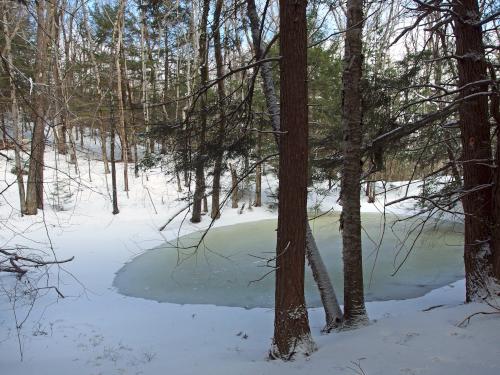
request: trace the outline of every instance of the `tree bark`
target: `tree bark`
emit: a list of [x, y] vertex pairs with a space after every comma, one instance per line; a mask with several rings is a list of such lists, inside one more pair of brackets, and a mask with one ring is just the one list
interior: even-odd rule
[[237, 173], [236, 168], [234, 168], [232, 164], [230, 164], [230, 168], [232, 184], [231, 195], [232, 208], [238, 208], [239, 196], [238, 177]]
[[114, 105], [111, 98], [110, 108], [111, 112], [111, 120], [110, 143], [110, 155], [111, 167], [112, 189], [112, 198], [113, 212], [112, 210], [113, 215], [118, 214], [119, 212], [117, 196], [117, 189], [116, 172], [115, 149], [115, 122], [113, 114], [113, 109]]
[[[104, 96], [102, 92], [101, 87], [100, 72], [98, 68], [94, 50], [95, 48], [90, 29], [88, 22], [88, 13], [87, 6], [85, 3], [83, 6], [83, 24], [89, 45], [89, 53], [90, 59], [92, 63], [93, 72], [95, 76], [96, 80], [96, 87], [97, 93], [99, 97], [99, 102], [101, 106], [104, 100]], [[104, 166], [104, 173], [109, 175], [110, 171], [107, 155], [106, 138], [106, 128], [100, 120], [99, 132], [101, 144], [101, 150], [102, 158]]]
[[[488, 98], [481, 94], [461, 101], [459, 105], [459, 123], [461, 134], [464, 189], [462, 200], [465, 217], [464, 257], [466, 280], [466, 302], [481, 300], [490, 297], [493, 273], [492, 220], [492, 180], [493, 174], [490, 162], [492, 155], [490, 136], [490, 125], [488, 119]], [[459, 82], [460, 88], [469, 85], [458, 94], [461, 99], [477, 93], [488, 91], [488, 84], [474, 84], [474, 82], [487, 79], [487, 70], [481, 26], [477, 24], [481, 17], [477, 0], [456, 0], [452, 2], [454, 14], [453, 16]]]
[[101, 150], [102, 158], [104, 166], [104, 172], [105, 174], [109, 174], [110, 172], [107, 154], [106, 139], [106, 132], [104, 128], [104, 126], [101, 122], [99, 129], [99, 131], [101, 146]]
[[311, 229], [309, 225], [307, 225], [306, 242], [306, 254], [312, 271], [313, 277], [318, 287], [325, 312], [326, 323], [323, 329], [324, 332], [329, 332], [333, 329], [338, 327], [342, 324], [343, 316], [342, 311], [338, 303], [334, 289], [328, 274], [327, 269], [321, 257]]
[[[145, 138], [145, 151], [146, 155], [149, 155], [151, 151], [150, 138], [150, 132], [149, 115], [147, 78], [146, 61], [146, 52], [145, 48], [146, 36], [146, 6], [143, 2], [143, 0], [140, 0], [140, 19], [141, 17], [140, 25], [141, 43], [140, 47], [141, 51], [141, 82], [142, 98], [143, 116], [145, 128], [146, 137]], [[165, 76], [168, 72], [168, 61], [165, 57]], [[164, 97], [164, 102], [166, 99]]]
[[1, 118], [2, 137], [1, 141], [2, 141], [0, 149], [5, 149], [7, 146], [7, 132], [5, 120], [5, 115], [2, 111]]
[[[3, 53], [6, 55], [7, 62], [4, 66], [8, 76], [9, 76], [9, 80], [11, 107], [11, 117], [14, 134], [14, 152], [16, 177], [20, 202], [20, 210], [21, 214], [25, 213], [26, 209], [24, 180], [23, 179], [23, 168], [21, 156], [21, 150], [22, 138], [20, 134], [19, 112], [17, 100], [16, 86], [11, 68], [13, 65], [13, 60], [11, 46], [11, 42], [14, 35], [8, 30], [7, 9], [3, 9], [3, 25], [5, 44]], [[4, 146], [6, 143], [6, 135], [5, 123], [4, 126]], [[3, 116], [2, 119], [4, 121]]]
[[213, 25], [214, 50], [215, 54], [216, 66], [218, 82], [217, 83], [219, 122], [217, 134], [217, 147], [213, 173], [212, 201], [211, 214], [212, 219], [218, 219], [220, 216], [220, 200], [222, 165], [224, 150], [223, 150], [226, 122], [224, 106], [224, 102], [226, 97], [224, 80], [221, 78], [224, 76], [224, 72], [221, 37], [220, 28], [221, 28], [220, 19], [223, 4], [223, 0], [217, 0], [215, 7]]
[[307, 88], [307, 25], [306, 12], [307, 0], [298, 0], [293, 3], [285, 0], [280, 0], [280, 80], [281, 118], [280, 127], [284, 134], [280, 141], [278, 226], [277, 233], [276, 262], [275, 312], [273, 346], [270, 353], [271, 357], [289, 360], [297, 353], [309, 354], [316, 349], [311, 336], [304, 294], [304, 279], [306, 236], [307, 204], [308, 127]]
[[118, 108], [119, 130], [123, 165], [124, 183], [124, 190], [129, 192], [128, 177], [128, 149], [124, 113], [124, 98], [122, 84], [122, 72], [120, 60], [122, 47], [123, 28], [124, 18], [125, 0], [120, 0], [116, 21], [115, 30], [115, 44], [116, 42], [115, 52], [116, 88]]
[[[492, 205], [493, 215], [492, 235], [493, 261], [494, 274], [497, 283], [500, 283], [500, 168], [497, 166], [500, 166], [500, 93], [497, 85], [493, 85], [493, 94], [490, 103], [490, 113], [496, 124], [496, 141], [495, 164], [497, 167], [494, 171], [494, 181]], [[493, 82], [497, 82], [494, 68], [490, 66], [490, 74]]]
[[[255, 196], [254, 207], [262, 207], [262, 165], [260, 162], [255, 169]], [[257, 160], [261, 160], [262, 139], [262, 135], [261, 131], [263, 130], [263, 124], [261, 123], [259, 131], [257, 135], [256, 152]]]
[[[195, 191], [193, 197], [193, 208], [191, 222], [196, 223], [201, 221], [202, 202], [205, 192], [205, 185], [204, 170], [206, 154], [206, 143], [207, 111], [207, 95], [205, 91], [200, 97], [200, 127], [198, 145], [198, 151], [195, 162]], [[207, 30], [208, 16], [210, 4], [210, 0], [204, 0], [202, 14], [199, 39], [199, 56], [200, 82], [200, 87], [206, 86], [208, 79], [208, 51]]]
[[[263, 89], [268, 113], [270, 117], [276, 143], [279, 145], [280, 114], [280, 110], [275, 89], [271, 62], [266, 62], [261, 64], [260, 69], [261, 78], [263, 82]], [[254, 0], [247, 0], [247, 8], [251, 31], [254, 51], [257, 61], [264, 58], [265, 46], [261, 39], [260, 30], [260, 22]]]
[[48, 25], [49, 13], [47, 9], [45, 0], [40, 0], [36, 2], [37, 22], [36, 51], [34, 78], [34, 101], [33, 105], [34, 111], [34, 124], [31, 143], [30, 161], [28, 174], [26, 198], [26, 209], [25, 213], [28, 215], [36, 215], [39, 208], [43, 210], [43, 171], [44, 165], [45, 131], [46, 95], [42, 87], [46, 82], [46, 73], [48, 49], [48, 38], [47, 31], [49, 30]]
[[343, 248], [344, 276], [344, 327], [354, 327], [367, 323], [367, 317], [364, 300], [363, 272], [362, 261], [361, 233], [360, 198], [362, 123], [361, 81], [363, 60], [362, 53], [363, 0], [347, 0], [347, 30], [345, 36], [345, 48], [343, 82], [342, 120], [343, 130], [343, 148], [344, 158], [342, 176], [341, 199], [342, 208], [341, 221]]
[[[66, 135], [68, 119], [67, 114], [65, 88], [65, 83], [61, 77], [61, 69], [60, 65], [61, 59], [59, 55], [60, 25], [63, 21], [63, 13], [65, 10], [65, 5], [62, 5], [60, 10], [55, 9], [54, 25], [52, 38], [56, 47], [54, 51], [53, 62], [53, 71], [56, 88], [56, 93], [58, 97], [56, 100], [56, 111], [59, 115], [60, 124], [56, 127], [55, 132], [57, 135], [57, 150], [60, 155], [67, 155]], [[69, 59], [69, 56], [65, 57]]]
[[[332, 320], [328, 317], [336, 317], [337, 313], [340, 309], [336, 295], [326, 269], [317, 264], [317, 260], [321, 260], [321, 256], [317, 248], [314, 246], [307, 249], [306, 253], [311, 268], [316, 276], [316, 280], [322, 301], [330, 301], [323, 304], [325, 311], [326, 323], [326, 327], [329, 327]], [[277, 147], [280, 148], [280, 109], [277, 101], [272, 72], [272, 67], [270, 63], [263, 63], [260, 70], [264, 94], [267, 108], [271, 121], [271, 125], [274, 132], [274, 137]], [[264, 47], [259, 35], [260, 27], [260, 23], [254, 0], [247, 0], [247, 8], [252, 35], [252, 39], [257, 60], [264, 58]], [[312, 238], [312, 232], [308, 220], [305, 225]], [[329, 287], [321, 287], [320, 285], [329, 285]], [[331, 305], [335, 308], [330, 309]]]

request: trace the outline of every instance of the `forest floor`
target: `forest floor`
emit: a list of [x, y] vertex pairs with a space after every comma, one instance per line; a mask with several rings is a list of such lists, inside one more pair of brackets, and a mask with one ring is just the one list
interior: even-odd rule
[[[320, 334], [324, 319], [322, 308], [309, 309], [311, 328], [319, 350], [311, 356], [286, 363], [266, 359], [273, 331], [273, 310], [261, 308], [248, 309], [208, 305], [178, 305], [119, 295], [112, 285], [115, 274], [124, 264], [139, 254], [177, 236], [207, 227], [210, 221], [207, 215], [199, 225], [193, 225], [180, 214], [161, 234], [157, 229], [186, 203], [181, 200], [187, 192], [177, 193], [176, 182], [157, 168], [136, 178], [130, 172], [130, 193], [123, 192], [122, 165], [118, 163], [119, 201], [120, 214], [114, 216], [101, 162], [80, 160], [80, 173], [76, 174], [63, 157], [56, 158], [53, 150], [46, 153], [46, 209], [36, 217], [19, 217], [17, 188], [14, 184], [0, 195], [0, 243], [2, 247], [25, 246], [51, 254], [51, 246], [59, 259], [76, 258], [61, 267], [51, 266], [48, 281], [45, 274], [37, 274], [39, 287], [55, 285], [66, 298], [59, 298], [53, 289], [41, 289], [33, 308], [28, 297], [17, 299], [14, 307], [13, 286], [22, 291], [23, 281], [16, 284], [8, 275], [0, 277], [0, 365], [1, 375], [88, 375], [141, 374], [148, 375], [171, 374], [326, 374], [365, 375], [415, 374], [500, 375], [500, 314], [476, 315], [466, 325], [458, 325], [473, 313], [493, 311], [487, 304], [463, 304], [465, 292], [463, 280], [433, 291], [420, 298], [396, 301], [371, 302], [366, 305], [372, 324], [354, 331]], [[221, 226], [276, 217], [276, 212], [266, 206], [262, 208], [245, 209], [241, 215], [234, 209], [226, 208], [215, 226]], [[310, 206], [338, 210], [335, 191], [325, 198], [311, 192]], [[0, 191], [15, 180], [10, 167], [2, 158], [0, 165]], [[363, 196], [362, 211], [377, 211], [383, 207], [383, 194], [377, 204], [367, 204]], [[403, 213], [412, 209], [410, 202], [392, 207], [392, 212]], [[405, 187], [389, 192], [388, 200], [403, 196]], [[270, 179], [269, 187], [276, 183]], [[22, 329], [16, 329], [22, 321]]]

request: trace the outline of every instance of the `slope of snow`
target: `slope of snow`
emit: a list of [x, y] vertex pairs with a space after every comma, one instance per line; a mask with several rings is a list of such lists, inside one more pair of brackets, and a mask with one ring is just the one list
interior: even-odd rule
[[[310, 309], [311, 328], [319, 349], [313, 356], [288, 363], [267, 360], [273, 329], [273, 311], [269, 309], [247, 309], [207, 305], [178, 305], [122, 296], [113, 289], [112, 281], [118, 269], [137, 254], [178, 236], [207, 226], [210, 220], [205, 216], [202, 224], [194, 225], [180, 215], [160, 234], [157, 229], [186, 203], [178, 199], [184, 197], [161, 171], [156, 170], [135, 180], [130, 172], [131, 189], [128, 195], [122, 191], [122, 165], [118, 165], [120, 215], [113, 216], [101, 164], [97, 161], [81, 162], [79, 177], [60, 156], [57, 160], [60, 172], [47, 168], [46, 210], [35, 217], [20, 217], [18, 212], [17, 189], [15, 184], [0, 196], [0, 247], [23, 245], [46, 251], [52, 245], [59, 259], [76, 258], [61, 268], [51, 267], [49, 285], [56, 285], [66, 298], [60, 300], [52, 289], [40, 295], [19, 333], [25, 359], [20, 362], [18, 340], [12, 306], [4, 292], [0, 292], [0, 366], [2, 375], [26, 375], [203, 374], [415, 374], [496, 375], [500, 373], [500, 315], [484, 315], [474, 316], [466, 327], [457, 327], [459, 323], [472, 313], [492, 310], [486, 305], [462, 303], [465, 294], [463, 281], [438, 289], [418, 299], [368, 303], [371, 325], [354, 331], [321, 335], [323, 315], [322, 309]], [[240, 216], [235, 209], [226, 208], [216, 226], [277, 217], [276, 213], [265, 208], [244, 211]], [[0, 192], [14, 179], [6, 162], [0, 158]], [[23, 320], [29, 308], [18, 303], [16, 310], [18, 323]], [[320, 202], [323, 209], [336, 206], [334, 193]], [[2, 290], [11, 290], [13, 279], [2, 275], [0, 282]], [[394, 207], [393, 212], [402, 214], [412, 207], [407, 203]], [[377, 206], [363, 203], [363, 211], [374, 211], [381, 208], [380, 201]], [[49, 151], [46, 156], [49, 167], [55, 165], [55, 154]], [[390, 193], [390, 200], [403, 196], [404, 188]], [[65, 211], [54, 211], [49, 204], [64, 207]], [[311, 205], [321, 198], [311, 194]], [[444, 305], [426, 312], [421, 310], [437, 305]]]

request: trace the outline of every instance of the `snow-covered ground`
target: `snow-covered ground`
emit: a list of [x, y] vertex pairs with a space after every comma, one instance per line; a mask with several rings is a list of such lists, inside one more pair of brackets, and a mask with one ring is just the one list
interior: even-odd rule
[[[118, 165], [120, 215], [113, 216], [101, 162], [80, 160], [80, 177], [62, 157], [57, 159], [58, 171], [46, 169], [46, 210], [35, 217], [19, 217], [17, 188], [14, 184], [0, 196], [0, 247], [22, 245], [47, 251], [52, 246], [59, 259], [76, 258], [61, 269], [52, 266], [49, 285], [56, 285], [66, 298], [58, 298], [54, 290], [43, 290], [28, 318], [23, 324], [18, 338], [13, 307], [5, 295], [13, 284], [7, 276], [0, 277], [0, 367], [1, 375], [19, 375], [208, 374], [411, 374], [498, 375], [500, 371], [500, 315], [480, 315], [473, 317], [467, 326], [457, 326], [472, 313], [492, 310], [488, 305], [463, 303], [465, 293], [463, 280], [434, 291], [420, 298], [401, 301], [371, 302], [367, 307], [372, 322], [369, 326], [353, 331], [322, 335], [323, 313], [321, 309], [310, 309], [310, 324], [319, 350], [308, 358], [297, 358], [294, 362], [268, 361], [267, 356], [273, 331], [273, 310], [259, 308], [251, 309], [206, 305], [178, 305], [122, 296], [112, 286], [115, 273], [136, 255], [169, 239], [206, 227], [210, 220], [205, 216], [201, 224], [193, 225], [180, 214], [161, 234], [157, 229], [185, 204], [171, 179], [157, 170], [135, 180], [130, 172], [131, 189], [128, 195], [122, 191], [122, 164]], [[265, 208], [246, 210], [241, 214], [227, 207], [216, 225], [221, 226], [276, 217], [276, 213]], [[0, 192], [14, 180], [10, 165], [2, 158], [0, 162]], [[337, 208], [335, 193], [321, 201], [321, 208]], [[17, 321], [22, 322], [28, 309], [17, 303]], [[409, 202], [392, 208], [392, 212], [403, 213], [412, 207]], [[49, 167], [55, 167], [56, 156], [50, 150], [45, 156]], [[380, 202], [376, 205], [363, 203], [362, 211], [375, 211], [381, 208]], [[399, 198], [405, 189], [389, 193], [388, 200]], [[310, 206], [315, 206], [320, 197], [312, 193]], [[52, 210], [51, 205], [65, 207], [64, 211]], [[25, 358], [20, 362], [19, 341]]]

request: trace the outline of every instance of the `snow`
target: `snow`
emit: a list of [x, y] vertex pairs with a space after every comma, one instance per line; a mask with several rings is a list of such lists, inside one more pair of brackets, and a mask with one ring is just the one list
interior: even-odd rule
[[[21, 363], [12, 306], [0, 291], [0, 366], [2, 375], [32, 375], [197, 374], [363, 374], [415, 374], [496, 375], [500, 373], [500, 315], [480, 315], [473, 317], [467, 326], [459, 327], [459, 323], [475, 312], [493, 310], [485, 304], [463, 304], [465, 292], [463, 280], [433, 291], [420, 298], [396, 301], [371, 302], [366, 305], [372, 324], [356, 330], [325, 335], [320, 334], [324, 321], [322, 308], [309, 309], [310, 325], [318, 350], [312, 356], [287, 363], [267, 360], [273, 331], [273, 310], [266, 308], [249, 309], [209, 305], [183, 305], [163, 303], [120, 295], [112, 286], [115, 273], [136, 255], [165, 241], [206, 227], [210, 222], [206, 216], [198, 226], [178, 216], [161, 235], [157, 229], [185, 204], [170, 179], [158, 170], [134, 179], [131, 172], [129, 197], [119, 185], [119, 215], [113, 216], [101, 162], [80, 162], [81, 177], [60, 157], [57, 164], [63, 171], [46, 170], [46, 202], [64, 206], [65, 211], [54, 211], [50, 207], [35, 217], [20, 217], [17, 211], [17, 189], [15, 184], [0, 196], [0, 246], [26, 245], [47, 250], [50, 241], [59, 259], [76, 257], [61, 269], [51, 267], [51, 285], [57, 285], [66, 298], [60, 300], [52, 290], [40, 296], [20, 332], [24, 358]], [[216, 226], [275, 218], [277, 213], [264, 209], [245, 210], [240, 216], [234, 209], [226, 208]], [[0, 191], [14, 179], [6, 162], [0, 158]], [[335, 206], [335, 193], [325, 199], [311, 193], [311, 206], [322, 198], [321, 207]], [[391, 209], [400, 215], [412, 207], [409, 201]], [[362, 202], [363, 212], [374, 212], [381, 207]], [[65, 197], [58, 202], [54, 196], [56, 181]], [[0, 287], [8, 288], [13, 280], [2, 275]], [[49, 167], [54, 165], [55, 154], [48, 150], [46, 158]], [[405, 189], [390, 192], [389, 200], [401, 197]], [[17, 311], [20, 322], [27, 309], [20, 305]], [[122, 184], [122, 165], [118, 164], [117, 178]], [[437, 305], [443, 306], [426, 311], [421, 311]], [[153, 208], [148, 191], [158, 213]]]

